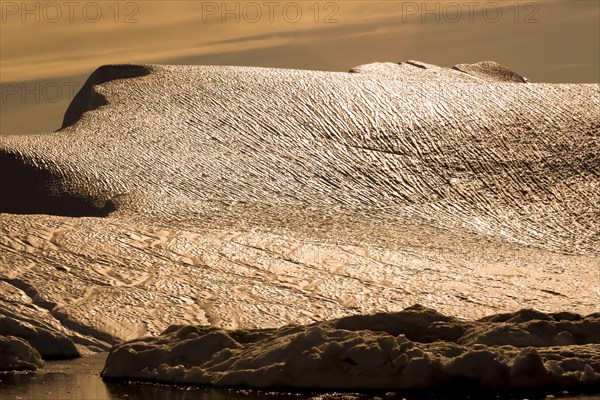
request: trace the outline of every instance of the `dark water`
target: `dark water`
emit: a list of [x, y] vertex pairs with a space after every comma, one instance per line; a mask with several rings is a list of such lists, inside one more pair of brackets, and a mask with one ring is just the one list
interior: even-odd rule
[[286, 399], [303, 400], [314, 396], [304, 395], [290, 395], [283, 393], [265, 393], [242, 391], [219, 390], [202, 388], [176, 387], [164, 385], [148, 384], [104, 383], [99, 375], [107, 354], [98, 354], [74, 360], [49, 361], [44, 369], [33, 373], [22, 373], [0, 374], [0, 399], [5, 400], [13, 399], [32, 400], [36, 399], [65, 400], [159, 400], [213, 400], [236, 399]]
[[97, 354], [76, 360], [56, 361], [47, 362], [46, 368], [35, 373], [10, 373], [0, 374], [0, 400], [33, 400], [37, 399], [58, 400], [224, 400], [228, 399], [287, 400], [364, 400], [380, 398], [384, 400], [417, 400], [500, 399], [550, 399], [554, 397], [562, 399], [600, 400], [600, 396], [586, 395], [575, 395], [564, 393], [540, 393], [518, 394], [437, 392], [399, 393], [344, 394], [336, 393], [291, 393], [230, 390], [221, 390], [206, 388], [184, 387], [176, 387], [164, 385], [132, 383], [104, 383], [99, 375], [107, 354]]

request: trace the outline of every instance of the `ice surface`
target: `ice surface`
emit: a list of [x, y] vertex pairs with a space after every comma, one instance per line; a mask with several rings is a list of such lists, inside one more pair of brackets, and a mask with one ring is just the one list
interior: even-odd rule
[[1, 335], [0, 338], [0, 371], [27, 370], [35, 370], [44, 366], [44, 362], [39, 353], [29, 345], [27, 341], [18, 337]]
[[[399, 64], [376, 64], [357, 67], [346, 73], [231, 67], [170, 66], [104, 66], [95, 72], [67, 110], [64, 129], [52, 134], [0, 137], [0, 295], [0, 313], [19, 336], [51, 335], [56, 341], [38, 348], [52, 357], [72, 350], [103, 350], [122, 341], [159, 333], [170, 325], [182, 324], [234, 329], [276, 328], [286, 324], [307, 324], [353, 315], [394, 313], [415, 302], [431, 307], [447, 316], [471, 319], [530, 307], [549, 314], [567, 311], [584, 315], [599, 311], [598, 184], [599, 86], [519, 83], [518, 75], [489, 62], [457, 70], [411, 61]], [[568, 346], [579, 340], [575, 331], [552, 329], [553, 337], [529, 335], [528, 326], [517, 326], [519, 340], [537, 347], [551, 342]], [[478, 337], [482, 346], [507, 334], [499, 326]], [[461, 333], [449, 326], [447, 335]]]
[[[21, 281], [0, 281], [0, 334], [16, 336], [24, 339], [44, 357], [52, 359], [61, 358], [71, 358], [80, 356], [80, 352], [75, 343], [79, 345], [82, 351], [86, 352], [86, 349], [106, 349], [108, 345], [89, 339], [77, 334], [72, 334], [63, 324], [52, 315], [44, 308], [31, 303], [33, 299], [16, 286], [23, 286]], [[36, 295], [31, 293], [32, 297]]]
[[416, 61], [409, 61], [400, 63], [373, 63], [354, 67], [350, 72], [354, 73], [367, 74], [374, 76], [379, 76], [385, 79], [407, 82], [436, 83], [456, 83], [460, 82], [471, 83], [482, 83], [486, 81], [481, 78], [473, 75], [456, 69], [450, 69], [420, 62]]
[[455, 66], [454, 69], [467, 73], [468, 75], [476, 77], [486, 81], [495, 82], [508, 82], [525, 83], [529, 81], [526, 78], [507, 68], [493, 61], [484, 61], [473, 64], [460, 64]]
[[[467, 322], [442, 315], [421, 306], [415, 306], [397, 313], [345, 318], [303, 326], [291, 326], [270, 330], [243, 330], [231, 331], [195, 326], [172, 326], [158, 337], [142, 338], [119, 345], [111, 350], [102, 374], [105, 379], [135, 379], [161, 382], [223, 386], [348, 389], [395, 389], [435, 387], [463, 382], [491, 387], [534, 388], [549, 386], [582, 387], [600, 384], [600, 315], [585, 316], [571, 315], [565, 320], [563, 316], [539, 313], [544, 319], [533, 318], [522, 322], [495, 322], [493, 318]], [[559, 337], [560, 333], [568, 334], [572, 341], [565, 345]]]
[[[237, 202], [328, 209], [332, 206], [367, 212], [374, 218], [407, 214], [432, 221], [444, 227], [464, 226], [495, 237], [572, 254], [597, 254], [595, 201], [598, 197], [594, 139], [598, 134], [598, 85], [579, 85], [464, 82], [467, 73], [415, 62], [399, 65], [397, 74], [370, 73], [378, 68], [361, 67], [366, 73], [337, 73], [233, 67], [163, 66], [107, 66], [96, 71], [68, 109], [64, 122], [74, 122], [54, 135], [8, 136], [0, 139], [0, 181], [6, 189], [0, 203], [0, 210], [18, 213], [50, 213], [62, 215], [103, 215], [116, 209], [124, 213], [150, 212], [162, 218], [182, 213], [191, 218], [209, 201]], [[445, 78], [416, 81], [417, 74], [433, 74]]]

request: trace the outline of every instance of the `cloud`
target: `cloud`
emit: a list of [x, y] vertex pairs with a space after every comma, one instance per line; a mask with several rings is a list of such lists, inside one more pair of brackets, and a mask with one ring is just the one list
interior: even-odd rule
[[[212, 2], [156, 2], [137, 2], [139, 8], [135, 14], [136, 23], [124, 23], [123, 9], [117, 23], [113, 19], [112, 3], [100, 3], [103, 17], [94, 24], [75, 12], [73, 21], [65, 16], [54, 23], [47, 20], [48, 15], [40, 12], [40, 23], [35, 23], [35, 16], [27, 15], [24, 24], [19, 14], [9, 15], [0, 27], [1, 33], [2, 58], [0, 64], [2, 82], [19, 81], [82, 74], [106, 63], [144, 62], [155, 63], [169, 59], [269, 47], [275, 48], [287, 43], [297, 44], [313, 40], [315, 45], [339, 35], [358, 34], [357, 29], [376, 31], [377, 26], [386, 20], [396, 22], [401, 20], [401, 9], [392, 2], [367, 3], [359, 2], [318, 3], [320, 8], [314, 10], [314, 3], [302, 2], [281, 2], [282, 7], [270, 15], [267, 8], [263, 7], [262, 17], [254, 23], [255, 15], [247, 12], [239, 5], [239, 15], [229, 14], [225, 11], [207, 14], [201, 5]], [[289, 3], [301, 4], [301, 17], [295, 18], [293, 11], [283, 12], [283, 7]], [[406, 26], [399, 25], [400, 30], [407, 32]], [[327, 4], [338, 4], [334, 7], [328, 8]], [[230, 4], [247, 4], [238, 1]], [[269, 2], [254, 2], [259, 5]]]
[[[511, 57], [511, 45], [520, 48], [526, 35], [535, 34], [534, 52], [546, 47], [543, 37], [555, 35], [558, 30], [570, 39], [559, 44], [577, 43], [576, 54], [593, 53], [594, 38], [585, 46], [579, 27], [593, 27], [598, 25], [598, 7], [591, 2], [572, 2], [568, 4], [554, 1], [518, 2], [519, 18], [523, 19], [535, 10], [536, 24], [514, 23], [514, 3], [477, 2], [474, 22], [468, 19], [466, 2], [454, 2], [463, 9], [461, 21], [450, 21], [453, 15], [444, 2], [429, 2], [438, 6], [439, 18], [421, 9], [423, 2], [389, 1], [281, 2], [271, 17], [263, 2], [228, 2], [226, 8], [206, 10], [207, 3], [222, 7], [223, 2], [148, 1], [144, 2], [119, 2], [118, 16], [111, 7], [118, 3], [94, 2], [101, 5], [102, 18], [94, 24], [76, 12], [72, 21], [64, 17], [55, 23], [49, 22], [44, 14], [38, 24], [29, 16], [24, 24], [18, 14], [2, 15], [7, 20], [0, 25], [2, 54], [0, 61], [0, 82], [11, 82], [86, 74], [105, 63], [162, 63], [170, 60], [198, 58], [205, 56], [228, 53], [248, 54], [252, 50], [275, 49], [286, 52], [285, 48], [312, 47], [317, 52], [331, 51], [331, 43], [336, 42], [348, 56], [352, 55], [358, 61], [373, 53], [396, 58], [405, 54], [407, 58], [415, 58], [426, 51], [431, 61], [444, 64], [454, 54], [479, 62], [480, 57], [514, 60], [517, 55], [523, 64], [535, 63], [523, 50]], [[483, 19], [481, 10], [487, 3], [503, 6], [502, 22], [492, 23]], [[300, 4], [302, 16], [292, 23], [293, 13], [283, 14], [283, 6], [289, 3]], [[253, 22], [256, 14], [243, 8], [252, 3], [262, 7], [262, 17]], [[314, 68], [329, 69], [338, 64], [333, 59], [331, 64], [318, 64]], [[559, 54], [563, 50], [572, 57], [574, 48], [554, 49]], [[137, 23], [124, 23], [134, 10], [132, 18]], [[125, 9], [125, 4], [135, 4], [137, 8]], [[371, 39], [360, 41], [361, 47], [356, 46], [357, 39]], [[492, 41], [495, 54], [489, 54]], [[535, 3], [537, 9], [524, 7]], [[338, 23], [324, 23], [327, 19]]]

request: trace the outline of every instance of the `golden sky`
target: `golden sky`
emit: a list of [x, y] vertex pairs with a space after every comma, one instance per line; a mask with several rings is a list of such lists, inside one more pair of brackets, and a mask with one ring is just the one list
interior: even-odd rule
[[[221, 64], [346, 71], [354, 66], [375, 61], [399, 61], [414, 59], [445, 66], [488, 60], [497, 61], [538, 82], [600, 82], [600, 2], [596, 0], [538, 1], [363, 1], [111, 1], [53, 1], [29, 2], [0, 0], [0, 80], [3, 89], [0, 134], [56, 130], [71, 96], [64, 83], [80, 85], [93, 70], [102, 64], [127, 63]], [[48, 84], [63, 88], [59, 100], [49, 95]], [[28, 87], [41, 92], [39, 96], [21, 93]], [[37, 118], [23, 118], [34, 113]]]

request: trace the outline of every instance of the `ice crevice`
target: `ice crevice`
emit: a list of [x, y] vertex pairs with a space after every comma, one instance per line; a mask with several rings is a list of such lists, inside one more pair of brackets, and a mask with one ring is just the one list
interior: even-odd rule
[[[55, 329], [37, 325], [36, 320], [29, 320], [18, 314], [0, 306], [0, 331], [2, 335], [10, 335], [30, 338], [30, 343], [34, 342], [34, 347], [46, 358], [70, 358], [80, 356], [80, 352], [76, 345], [101, 350], [107, 350], [119, 341], [107, 333], [95, 330], [74, 320], [61, 310], [58, 304], [45, 300], [35, 288], [22, 279], [2, 277], [0, 275], [0, 281], [10, 285], [19, 290], [26, 295], [33, 305], [47, 311], [53, 319], [62, 325], [63, 330]], [[12, 304], [28, 307], [26, 302], [13, 300]]]

